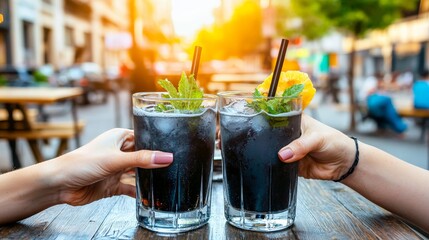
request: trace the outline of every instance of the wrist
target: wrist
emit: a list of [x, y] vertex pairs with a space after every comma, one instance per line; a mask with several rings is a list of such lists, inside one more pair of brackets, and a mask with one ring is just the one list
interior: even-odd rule
[[356, 167], [353, 174], [352, 174], [348, 177], [342, 181], [342, 183], [348, 186], [354, 188], [355, 184], [360, 184], [361, 180], [368, 170], [368, 164], [373, 164], [370, 162], [368, 162], [368, 156], [370, 155], [371, 147], [361, 142], [359, 142], [359, 152], [360, 154], [359, 159], [360, 157], [359, 163]]
[[60, 188], [61, 184], [58, 181], [58, 177], [61, 173], [57, 170], [58, 168], [54, 158], [53, 160], [49, 160], [49, 165], [48, 162], [41, 163], [36, 165], [39, 177], [38, 178], [38, 192], [40, 192], [39, 199], [44, 202], [48, 207], [62, 203], [59, 197]]
[[[352, 175], [359, 162], [360, 155], [359, 148], [359, 143], [357, 138], [355, 137], [350, 137], [353, 141], [354, 150], [354, 154], [352, 153], [353, 151], [347, 151], [350, 152], [346, 155], [345, 159], [347, 160], [343, 161], [347, 164], [343, 167], [346, 171], [342, 170], [340, 176], [333, 180], [336, 182], [340, 182]], [[349, 157], [351, 156], [355, 156], [353, 158]], [[348, 146], [348, 149], [350, 149], [350, 146]]]

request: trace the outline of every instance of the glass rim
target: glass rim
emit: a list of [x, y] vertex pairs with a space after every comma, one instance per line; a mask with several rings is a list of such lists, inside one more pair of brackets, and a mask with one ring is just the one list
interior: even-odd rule
[[269, 97], [267, 96], [257, 97], [253, 96], [253, 93], [248, 91], [224, 91], [217, 93], [217, 96], [220, 98], [235, 99], [241, 98], [252, 99], [298, 99], [296, 100], [302, 99], [302, 96], [300, 95], [296, 97], [280, 96]]
[[[168, 92], [137, 92], [132, 94], [132, 98], [138, 100], [148, 100], [155, 101], [159, 100], [168, 101], [184, 101], [203, 100], [216, 100], [220, 97], [214, 94], [208, 94], [204, 93], [202, 98], [166, 98], [162, 97], [162, 94], [168, 94]], [[153, 96], [151, 97], [148, 96]]]

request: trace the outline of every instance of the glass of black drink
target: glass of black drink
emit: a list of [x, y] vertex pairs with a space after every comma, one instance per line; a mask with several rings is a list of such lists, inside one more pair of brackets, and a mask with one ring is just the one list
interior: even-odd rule
[[218, 93], [220, 104], [220, 123], [225, 205], [225, 217], [230, 224], [242, 229], [265, 232], [275, 231], [287, 228], [293, 224], [295, 217], [298, 177], [298, 162], [292, 163], [285, 163], [280, 161], [277, 154], [280, 149], [299, 137], [301, 132], [300, 128], [302, 107], [301, 98], [288, 98], [278, 97], [278, 101], [282, 103], [287, 112], [276, 114], [270, 114], [263, 110], [258, 110], [258, 103], [251, 104], [264, 99], [256, 99], [251, 93], [237, 92]]
[[[217, 96], [206, 94], [202, 98], [182, 99], [164, 98], [163, 93], [135, 93], [133, 97], [134, 128], [136, 149], [156, 150], [173, 153], [173, 162], [169, 167], [158, 169], [144, 169], [140, 168], [136, 169], [137, 205], [137, 220], [141, 226], [150, 230], [165, 233], [176, 233], [191, 230], [202, 226], [208, 222], [210, 216], [211, 184], [216, 132], [216, 122]], [[191, 111], [174, 109], [174, 103], [179, 104], [202, 104]], [[159, 111], [160, 106], [168, 111]]]

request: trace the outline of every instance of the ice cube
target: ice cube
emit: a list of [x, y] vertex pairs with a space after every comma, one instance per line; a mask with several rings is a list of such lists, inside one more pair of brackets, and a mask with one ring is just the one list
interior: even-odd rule
[[243, 100], [240, 100], [235, 102], [225, 107], [225, 110], [230, 113], [242, 114], [249, 115], [257, 113], [255, 111], [255, 110], [249, 107], [247, 101]]
[[174, 118], [164, 117], [166, 118], [164, 118], [160, 117], [162, 118], [157, 118], [155, 122], [154, 123], [154, 127], [163, 134], [165, 134], [169, 135], [169, 133], [173, 132], [174, 128], [175, 130]]
[[230, 132], [239, 134], [240, 132], [247, 131], [247, 130], [249, 127], [249, 122], [250, 118], [244, 116], [224, 115], [222, 116], [221, 117], [221, 124], [225, 129], [226, 130]]
[[266, 118], [263, 114], [259, 114], [257, 115], [251, 119], [251, 127], [255, 133], [259, 133], [261, 131], [265, 129], [269, 129], [270, 127], [270, 125]]

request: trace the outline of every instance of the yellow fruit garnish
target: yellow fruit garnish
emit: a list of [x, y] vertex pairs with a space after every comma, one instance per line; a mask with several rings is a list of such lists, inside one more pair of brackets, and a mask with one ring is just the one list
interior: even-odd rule
[[[304, 84], [304, 88], [301, 94], [302, 102], [302, 109], [306, 108], [313, 98], [316, 92], [316, 90], [313, 86], [312, 82], [307, 74], [299, 71], [286, 71], [281, 73], [277, 87], [276, 96], [281, 96], [286, 89], [296, 84]], [[273, 74], [270, 74], [257, 88], [261, 94], [266, 95], [268, 94]]]

